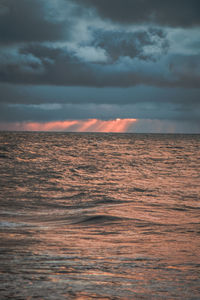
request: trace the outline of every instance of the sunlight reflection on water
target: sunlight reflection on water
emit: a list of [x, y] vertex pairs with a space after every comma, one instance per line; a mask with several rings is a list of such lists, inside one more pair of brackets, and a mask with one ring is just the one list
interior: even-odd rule
[[1, 193], [1, 217], [0, 226], [1, 232], [0, 261], [1, 299], [160, 299], [200, 299], [199, 232], [199, 203], [200, 173], [198, 151], [200, 144], [200, 136], [196, 135], [83, 134], [46, 133], [0, 133]]

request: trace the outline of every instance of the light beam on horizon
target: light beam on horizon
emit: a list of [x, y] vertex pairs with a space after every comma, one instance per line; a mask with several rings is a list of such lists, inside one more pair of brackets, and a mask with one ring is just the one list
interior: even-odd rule
[[40, 122], [27, 122], [17, 123], [3, 124], [3, 130], [29, 131], [55, 131], [78, 132], [116, 132], [122, 133], [127, 131], [131, 125], [137, 122], [137, 119], [122, 119], [118, 118], [114, 120], [85, 119], [87, 120], [68, 120], [62, 121]]

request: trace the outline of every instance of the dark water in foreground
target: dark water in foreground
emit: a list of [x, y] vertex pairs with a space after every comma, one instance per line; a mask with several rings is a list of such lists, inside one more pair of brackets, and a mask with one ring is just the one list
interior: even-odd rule
[[0, 199], [1, 203], [0, 222], [1, 241], [0, 246], [0, 299], [148, 299], [200, 299], [200, 214], [199, 198], [200, 186], [200, 164], [199, 159], [200, 135], [155, 135], [111, 134], [27, 133], [0, 133]]

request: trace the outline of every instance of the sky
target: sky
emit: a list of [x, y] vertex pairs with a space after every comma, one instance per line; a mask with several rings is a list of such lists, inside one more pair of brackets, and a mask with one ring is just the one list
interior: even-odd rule
[[0, 0], [0, 130], [15, 130], [111, 132], [200, 133], [200, 0], [194, 0], [34, 0]]

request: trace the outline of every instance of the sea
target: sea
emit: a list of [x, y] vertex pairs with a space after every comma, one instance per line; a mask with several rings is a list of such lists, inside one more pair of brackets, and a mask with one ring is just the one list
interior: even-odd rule
[[93, 299], [183, 299], [200, 300], [200, 141], [200, 135], [169, 134], [93, 133], [39, 132], [0, 132], [0, 295], [0, 299], [24, 300], [39, 299], [51, 300], [74, 299], [84, 300]]

